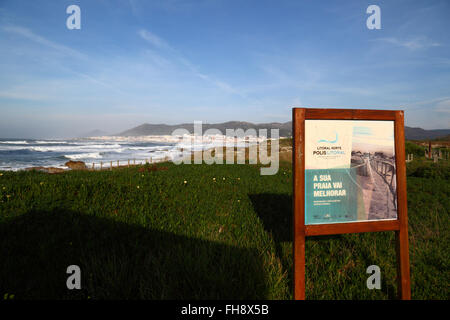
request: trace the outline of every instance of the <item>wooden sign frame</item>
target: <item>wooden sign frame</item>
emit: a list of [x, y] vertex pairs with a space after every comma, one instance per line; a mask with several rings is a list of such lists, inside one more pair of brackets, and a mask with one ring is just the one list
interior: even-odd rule
[[[384, 231], [395, 231], [396, 235], [397, 269], [398, 292], [400, 299], [409, 300], [411, 296], [410, 287], [410, 275], [407, 208], [406, 187], [406, 173], [404, 139], [404, 111], [378, 110], [344, 109], [329, 109], [293, 108], [293, 220], [294, 234], [293, 241], [294, 273], [294, 300], [305, 300], [305, 239], [309, 236], [329, 235], [349, 233], [375, 232]], [[383, 120], [394, 121], [394, 135], [397, 193], [397, 220], [387, 220], [326, 224], [305, 225], [305, 120]]]

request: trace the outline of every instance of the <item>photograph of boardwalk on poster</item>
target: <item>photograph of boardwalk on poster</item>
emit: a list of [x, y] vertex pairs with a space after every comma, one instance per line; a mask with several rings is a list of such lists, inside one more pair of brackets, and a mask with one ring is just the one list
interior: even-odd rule
[[333, 223], [390, 220], [397, 220], [397, 191], [395, 162], [394, 121], [354, 120], [305, 120], [305, 224], [326, 224]]

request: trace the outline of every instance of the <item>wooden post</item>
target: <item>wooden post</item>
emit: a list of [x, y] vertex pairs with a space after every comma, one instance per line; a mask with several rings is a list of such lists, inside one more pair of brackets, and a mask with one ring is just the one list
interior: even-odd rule
[[100, 170], [102, 170], [103, 164], [102, 160], [100, 163]]
[[130, 167], [130, 160], [128, 158], [128, 167]]
[[112, 170], [112, 161], [110, 161], [110, 170]]
[[293, 173], [294, 177], [293, 190], [293, 218], [294, 234], [293, 238], [294, 276], [294, 300], [305, 300], [305, 218], [304, 193], [305, 189], [304, 182], [304, 174], [305, 170], [304, 157], [304, 138], [305, 134], [304, 130], [305, 116], [305, 109], [297, 109], [293, 108], [293, 129], [294, 143], [292, 157], [293, 155]]
[[405, 148], [404, 143], [405, 139], [404, 134], [404, 111], [397, 111], [395, 115], [395, 147], [397, 171], [397, 187], [398, 219], [400, 224], [399, 229], [396, 233], [397, 263], [398, 294], [400, 299], [405, 300], [411, 300], [410, 277], [409, 248], [408, 239], [407, 197], [406, 182]]
[[431, 141], [429, 141], [428, 152], [428, 158], [431, 159], [432, 159], [432, 146]]
[[93, 161], [92, 166], [92, 170], [96, 169], [95, 168], [95, 163]]

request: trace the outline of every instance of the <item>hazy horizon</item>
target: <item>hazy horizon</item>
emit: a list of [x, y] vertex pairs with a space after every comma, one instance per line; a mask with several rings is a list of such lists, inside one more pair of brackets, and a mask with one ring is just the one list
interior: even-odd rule
[[[87, 137], [86, 135], [91, 133], [95, 131], [104, 131], [103, 135], [108, 136], [118, 135], [123, 132], [140, 126], [144, 124], [157, 124], [155, 123], [151, 123], [145, 122], [138, 125], [131, 127], [115, 132], [109, 132], [105, 130], [99, 129], [95, 129], [79, 133], [79, 134], [63, 136], [55, 136], [57, 135], [49, 136], [0, 136], [0, 140], [17, 139], [28, 139], [32, 140], [41, 139], [45, 140], [58, 139], [58, 140], [65, 139], [73, 139]], [[430, 129], [423, 129], [425, 130], [449, 130], [450, 128], [448, 127], [446, 128]], [[181, 123], [176, 123], [172, 124], [164, 123], [164, 125], [179, 125], [186, 124], [186, 122]], [[228, 121], [224, 121], [223, 123], [230, 122], [238, 121], [238, 120], [232, 120]], [[211, 124], [211, 122], [203, 122], [203, 124]], [[262, 124], [260, 123], [253, 122], [253, 124]], [[416, 127], [410, 127], [413, 128], [418, 128], [422, 129], [424, 128]], [[291, 120], [284, 122], [280, 122], [283, 123], [290, 122]], [[251, 122], [249, 121], [239, 121], [240, 122]], [[163, 123], [158, 123], [159, 126]], [[271, 123], [277, 122], [276, 120]], [[218, 124], [222, 124], [220, 123], [216, 122]], [[270, 123], [269, 121], [265, 123]]]

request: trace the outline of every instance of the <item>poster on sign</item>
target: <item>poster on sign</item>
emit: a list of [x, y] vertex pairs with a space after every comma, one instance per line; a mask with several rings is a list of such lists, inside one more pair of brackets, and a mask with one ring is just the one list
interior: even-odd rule
[[305, 120], [305, 225], [387, 220], [397, 220], [397, 196], [394, 121], [362, 120]]

